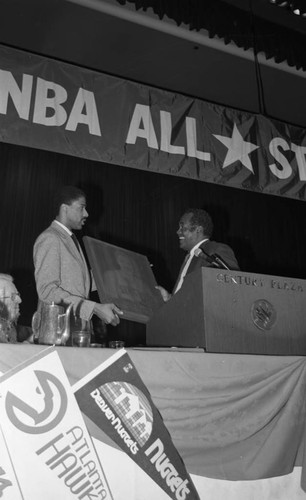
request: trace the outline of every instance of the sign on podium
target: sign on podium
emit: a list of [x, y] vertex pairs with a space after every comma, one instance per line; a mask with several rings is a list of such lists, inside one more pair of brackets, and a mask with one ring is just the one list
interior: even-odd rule
[[306, 355], [306, 281], [304, 280], [236, 271], [223, 270], [204, 267], [184, 277], [184, 286], [153, 315], [147, 326], [147, 346], [203, 347], [209, 352], [290, 355]]

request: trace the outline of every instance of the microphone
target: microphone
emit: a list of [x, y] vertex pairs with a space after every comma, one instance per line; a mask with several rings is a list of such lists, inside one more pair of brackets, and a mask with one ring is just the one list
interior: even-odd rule
[[214, 254], [210, 255], [203, 250], [202, 248], [199, 248], [195, 250], [194, 255], [198, 257], [202, 254], [205, 256], [205, 259], [214, 266], [216, 267], [225, 269], [230, 270], [230, 269], [226, 263], [218, 254]]
[[225, 269], [230, 270], [230, 269], [223, 259], [217, 254], [213, 254], [213, 256], [216, 262], [219, 266], [220, 267]]

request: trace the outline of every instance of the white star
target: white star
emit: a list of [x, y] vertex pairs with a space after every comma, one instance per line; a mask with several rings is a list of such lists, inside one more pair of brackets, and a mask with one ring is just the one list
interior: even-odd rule
[[249, 155], [254, 150], [259, 148], [259, 146], [253, 144], [245, 141], [241, 135], [235, 123], [234, 126], [231, 137], [232, 138], [214, 134], [213, 135], [229, 149], [224, 160], [223, 165], [223, 169], [237, 161], [239, 161], [248, 169], [253, 173], [254, 173], [253, 167]]

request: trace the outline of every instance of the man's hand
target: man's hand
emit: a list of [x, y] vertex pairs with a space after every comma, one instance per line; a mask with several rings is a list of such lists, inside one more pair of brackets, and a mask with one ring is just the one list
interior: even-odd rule
[[119, 324], [120, 320], [118, 315], [122, 315], [123, 313], [114, 303], [104, 304], [96, 303], [94, 309], [94, 314], [95, 314], [107, 324], [111, 324], [115, 326]]
[[167, 290], [160, 286], [155, 286], [156, 289], [158, 289], [161, 295], [164, 302], [167, 302], [172, 296]]

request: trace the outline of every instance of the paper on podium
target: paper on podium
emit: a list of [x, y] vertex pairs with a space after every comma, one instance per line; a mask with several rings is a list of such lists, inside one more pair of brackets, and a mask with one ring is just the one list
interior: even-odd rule
[[101, 303], [113, 302], [123, 310], [123, 319], [126, 319], [142, 323], [147, 323], [156, 310], [160, 308], [163, 302], [159, 292], [155, 287], [156, 281], [149, 262], [146, 256], [87, 236], [86, 235], [83, 239], [88, 258], [90, 263]]

